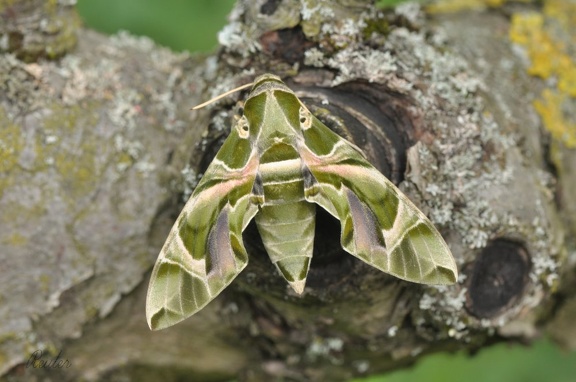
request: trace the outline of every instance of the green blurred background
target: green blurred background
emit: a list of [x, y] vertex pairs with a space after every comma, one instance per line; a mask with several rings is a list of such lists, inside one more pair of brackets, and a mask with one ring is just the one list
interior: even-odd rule
[[[208, 52], [217, 48], [217, 33], [226, 23], [227, 15], [232, 8], [235, 0], [121, 0], [78, 0], [78, 8], [87, 26], [105, 33], [114, 33], [120, 30], [126, 30], [134, 34], [148, 36], [160, 44], [177, 51]], [[540, 340], [531, 347], [501, 345], [493, 346], [480, 352], [473, 357], [469, 357], [464, 354], [440, 354], [425, 357], [412, 368], [384, 375], [353, 380], [355, 382], [404, 382], [413, 381], [442, 382], [462, 381], [471, 382], [492, 382], [496, 381], [517, 382], [576, 382], [576, 353], [565, 353], [548, 341]], [[379, 1], [380, 5], [390, 2], [397, 4], [397, 0]]]
[[126, 30], [134, 34], [148, 36], [160, 44], [171, 48], [176, 51], [205, 52], [213, 50], [217, 45], [217, 33], [224, 25], [235, 1], [231, 0], [119, 0], [78, 0], [77, 7], [87, 26], [108, 34], [114, 33], [120, 30]]

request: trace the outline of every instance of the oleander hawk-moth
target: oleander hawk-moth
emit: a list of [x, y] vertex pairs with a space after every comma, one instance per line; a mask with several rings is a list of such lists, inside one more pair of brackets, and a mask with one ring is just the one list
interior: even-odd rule
[[245, 101], [242, 116], [238, 119], [174, 224], [155, 264], [148, 289], [146, 308], [147, 320], [151, 330], [161, 329], [175, 324], [199, 311], [222, 291], [247, 266], [248, 258], [241, 234], [254, 217], [266, 251], [280, 273], [298, 294], [303, 292], [313, 251], [316, 204], [341, 221], [340, 241], [344, 250], [382, 271], [407, 281], [429, 284], [451, 284], [457, 280], [456, 264], [446, 243], [433, 225], [417, 207], [383, 175], [370, 164], [356, 146], [343, 139], [314, 117], [294, 93], [275, 75], [265, 74], [256, 78]]

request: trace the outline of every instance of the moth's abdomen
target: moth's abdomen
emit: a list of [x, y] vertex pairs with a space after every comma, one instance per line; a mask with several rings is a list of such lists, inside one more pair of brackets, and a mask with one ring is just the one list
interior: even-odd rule
[[[313, 246], [315, 222], [315, 205], [302, 201], [301, 202], [264, 206], [255, 219], [259, 231], [266, 250], [271, 260], [297, 293], [302, 293], [313, 251]], [[280, 215], [284, 218], [279, 219]]]
[[[259, 170], [262, 181], [264, 197], [264, 203], [255, 218], [256, 223], [264, 245], [271, 260], [297, 293], [303, 291], [313, 249], [315, 225], [315, 205], [306, 201], [304, 197], [304, 180], [302, 174], [302, 163], [295, 149], [292, 156], [290, 150], [283, 150], [276, 145], [273, 152], [277, 156], [271, 157], [269, 161], [261, 160]], [[278, 153], [287, 154], [279, 158]], [[267, 159], [264, 154], [262, 158]]]

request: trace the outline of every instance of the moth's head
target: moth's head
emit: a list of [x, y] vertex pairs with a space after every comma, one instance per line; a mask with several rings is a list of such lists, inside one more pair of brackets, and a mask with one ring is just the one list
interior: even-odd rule
[[267, 73], [257, 77], [252, 84], [251, 90], [247, 98], [247, 102], [252, 98], [258, 96], [259, 94], [266, 93], [270, 94], [276, 91], [282, 91], [293, 94], [292, 90], [285, 85], [281, 78], [273, 74]]
[[270, 82], [274, 82], [278, 83], [283, 84], [283, 83], [280, 77], [273, 74], [267, 73], [264, 74], [259, 76], [253, 81], [252, 88], [251, 92], [252, 92], [257, 88], [264, 83]]
[[242, 119], [244, 119], [250, 135], [257, 136], [264, 145], [270, 139], [279, 140], [277, 139], [291, 140], [296, 136], [298, 131], [309, 127], [311, 120], [310, 114], [294, 93], [278, 76], [271, 74], [265, 74], [256, 78], [249, 94], [244, 104]]

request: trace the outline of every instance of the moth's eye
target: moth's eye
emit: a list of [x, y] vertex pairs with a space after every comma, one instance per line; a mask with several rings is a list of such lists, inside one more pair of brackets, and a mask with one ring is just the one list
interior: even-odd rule
[[249, 134], [249, 124], [245, 116], [242, 116], [238, 121], [236, 127], [241, 138], [248, 138]]
[[311, 114], [307, 109], [302, 106], [301, 105], [299, 112], [299, 119], [301, 126], [301, 128], [305, 130], [311, 127], [312, 122], [312, 118]]
[[242, 116], [244, 113], [244, 109], [243, 107], [239, 107], [238, 110], [238, 115]]

